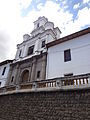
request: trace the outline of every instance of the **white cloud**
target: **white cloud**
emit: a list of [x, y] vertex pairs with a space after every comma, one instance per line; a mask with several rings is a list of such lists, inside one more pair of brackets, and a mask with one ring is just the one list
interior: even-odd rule
[[85, 8], [82, 9], [78, 11], [77, 18], [76, 20], [72, 21], [69, 22], [65, 27], [65, 32], [63, 29], [63, 36], [77, 31], [81, 29], [83, 27], [87, 25], [90, 26], [90, 13], [89, 15], [90, 11], [90, 8], [85, 7]]
[[35, 0], [36, 3], [40, 3], [42, 1], [40, 0]]
[[72, 7], [75, 9], [78, 9], [80, 7], [80, 3], [76, 4]]
[[28, 8], [32, 1], [33, 0], [19, 0], [19, 5], [20, 3], [21, 7], [25, 9]]
[[90, 0], [83, 0], [84, 5], [85, 3], [89, 3], [90, 1]]
[[78, 20], [81, 27], [82, 25], [82, 27], [86, 25], [90, 25], [90, 8], [84, 7], [86, 8], [84, 8], [80, 10], [79, 11], [77, 17], [78, 15]]
[[43, 6], [43, 3], [39, 3], [37, 6], [38, 9], [41, 10]]
[[63, 25], [64, 24], [65, 24], [71, 20], [72, 20], [72, 16], [73, 18], [72, 14], [67, 11], [68, 12], [64, 12], [64, 10], [62, 9], [60, 9], [59, 4], [55, 3], [51, 1], [47, 1], [44, 7], [40, 7], [40, 11], [36, 11], [34, 10], [29, 13], [28, 16], [34, 16], [31, 18], [35, 17], [34, 18], [36, 17], [37, 20], [37, 17], [41, 16], [45, 16], [50, 20], [48, 21], [53, 21], [55, 24], [55, 26], [59, 26], [59, 27]]
[[[19, 11], [18, 6], [16, 1], [8, 0], [9, 1], [4, 0], [2, 1], [0, 1], [0, 36], [1, 34], [0, 38], [0, 50], [2, 45], [2, 51], [4, 51], [5, 54], [3, 54], [3, 52], [0, 51], [0, 58], [2, 58], [2, 60], [5, 59], [7, 59], [8, 56], [11, 56], [12, 51], [14, 54], [15, 50], [16, 47], [14, 46], [15, 42], [14, 38], [12, 37], [15, 37], [15, 30], [18, 23], [17, 17], [18, 19], [19, 15]], [[1, 43], [2, 43], [4, 44], [1, 45]], [[8, 43], [8, 47], [7, 45]]]
[[[29, 26], [31, 30], [33, 28], [33, 25], [30, 26], [28, 25], [28, 23], [30, 24], [30, 23], [33, 23], [33, 21], [30, 19], [31, 17], [28, 20], [27, 17], [23, 18], [21, 17], [21, 8], [20, 5], [19, 5], [20, 1], [19, 0], [13, 0], [13, 1], [11, 0], [6, 1], [6, 0], [0, 1], [0, 49], [2, 49], [2, 51], [0, 50], [0, 62], [1, 60], [5, 60], [5, 59], [14, 59], [15, 53], [16, 52], [16, 44], [20, 43], [22, 41], [22, 36], [25, 33], [25, 30], [26, 30], [26, 33], [28, 31], [30, 33], [28, 30], [25, 29], [29, 29]], [[4, 55], [2, 51], [4, 51]], [[3, 34], [1, 35], [1, 34]], [[6, 41], [4, 42], [4, 41]], [[7, 44], [9, 44], [7, 45]], [[31, 21], [31, 22], [30, 22]], [[6, 37], [5, 36], [6, 36]], [[2, 44], [1, 44], [2, 43]]]

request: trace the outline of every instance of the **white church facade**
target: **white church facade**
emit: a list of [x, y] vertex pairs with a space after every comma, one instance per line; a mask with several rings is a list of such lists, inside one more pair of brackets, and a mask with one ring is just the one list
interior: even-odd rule
[[46, 44], [50, 42], [54, 41], [60, 38], [61, 31], [60, 31], [58, 27], [54, 27], [54, 25], [51, 21], [50, 23], [47, 18], [43, 17], [39, 17], [34, 23], [34, 29], [31, 33], [30, 35], [26, 34], [23, 37], [23, 41], [22, 43], [17, 45], [17, 50], [16, 54], [15, 59], [11, 65], [7, 83], [6, 85], [8, 86], [8, 85], [25, 84], [29, 82], [44, 80], [46, 79], [46, 74], [47, 56], [47, 51]]
[[58, 27], [54, 28], [54, 23], [48, 21], [48, 19], [43, 16], [44, 17], [39, 17], [38, 20], [37, 19], [34, 23], [34, 29], [29, 36], [28, 34], [23, 35], [23, 41], [22, 43], [17, 45], [17, 51], [15, 59], [17, 61], [25, 59], [23, 58], [27, 59], [29, 56], [29, 58], [36, 55], [40, 54], [40, 52], [46, 52], [46, 49], [45, 44], [46, 44], [55, 40], [59, 38], [60, 38], [61, 31], [60, 31]]

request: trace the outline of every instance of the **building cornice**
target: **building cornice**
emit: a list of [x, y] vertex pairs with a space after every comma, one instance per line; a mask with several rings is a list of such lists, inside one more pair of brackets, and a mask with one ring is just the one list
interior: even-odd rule
[[24, 45], [25, 44], [29, 41], [31, 41], [35, 38], [39, 39], [42, 35], [47, 34], [53, 33], [51, 34], [55, 35], [55, 32], [54, 32], [50, 29], [47, 30], [43, 31], [45, 32], [40, 33], [35, 36], [34, 36], [31, 38], [27, 40], [22, 42], [23, 43], [18, 44], [17, 47], [21, 46], [19, 45]]
[[14, 62], [12, 61], [14, 60], [6, 60], [1, 62], [0, 61], [0, 66], [10, 63]]
[[48, 48], [61, 43], [65, 42], [70, 40], [81, 36], [86, 34], [90, 33], [90, 27], [89, 27], [85, 29], [74, 33], [66, 36], [62, 38], [56, 40], [46, 44], [47, 49]]
[[26, 62], [31, 61], [38, 58], [38, 59], [45, 55], [47, 55], [47, 52], [44, 52], [44, 53], [32, 56], [33, 57], [28, 57], [27, 59], [27, 57], [18, 61], [14, 61], [11, 65], [15, 65], [19, 63], [21, 64]]

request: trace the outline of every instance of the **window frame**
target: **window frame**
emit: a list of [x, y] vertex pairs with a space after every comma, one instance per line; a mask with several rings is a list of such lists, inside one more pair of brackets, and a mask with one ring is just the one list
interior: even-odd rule
[[12, 76], [11, 81], [12, 84], [14, 81], [14, 76]]
[[72, 61], [71, 60], [71, 49], [66, 49], [68, 50], [64, 50], [64, 62]]
[[20, 49], [19, 53], [19, 57], [21, 57], [22, 51], [22, 49]]
[[41, 78], [40, 77], [40, 75], [41, 71], [39, 69], [37, 72], [37, 79]]
[[[29, 47], [28, 48], [28, 53], [27, 54], [28, 56], [33, 54], [34, 49], [34, 45], [33, 45]], [[31, 52], [30, 53], [30, 51], [31, 51]]]
[[37, 27], [38, 29], [40, 25], [40, 24], [38, 22]]
[[3, 70], [2, 75], [4, 75], [6, 70], [6, 67], [4, 67]]
[[45, 40], [43, 40], [41, 46], [41, 48], [44, 48], [45, 46]]

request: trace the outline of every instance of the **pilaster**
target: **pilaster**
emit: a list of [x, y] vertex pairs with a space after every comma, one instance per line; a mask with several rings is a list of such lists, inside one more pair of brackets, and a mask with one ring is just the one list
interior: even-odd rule
[[36, 60], [35, 58], [32, 64], [31, 75], [31, 81], [35, 81], [35, 77], [36, 65]]

